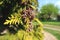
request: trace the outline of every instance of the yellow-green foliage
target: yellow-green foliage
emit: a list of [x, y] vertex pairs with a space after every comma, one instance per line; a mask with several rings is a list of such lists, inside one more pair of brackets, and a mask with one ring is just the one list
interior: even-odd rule
[[21, 32], [21, 30], [17, 33], [17, 38], [18, 36], [19, 40], [23, 40], [21, 39], [26, 40], [43, 40], [43, 33], [36, 31], [32, 30], [35, 32], [31, 32], [29, 33], [27, 32], [22, 30]]
[[15, 13], [10, 15], [12, 16], [7, 18], [9, 18], [9, 20], [5, 20], [7, 21], [3, 24], [11, 24], [9, 25], [14, 24], [18, 24], [22, 23], [21, 19], [21, 15], [19, 13]]
[[34, 22], [38, 22], [37, 23], [42, 25], [40, 26], [41, 25], [37, 26], [37, 28], [32, 30], [31, 32], [27, 32], [23, 30], [19, 30], [17, 34], [17, 35], [20, 40], [24, 39], [22, 40], [43, 40], [43, 35], [44, 37], [43, 32], [43, 27], [42, 29], [43, 24], [36, 18], [35, 17]]
[[[37, 18], [34, 18], [33, 22], [34, 20], [33, 24], [35, 22], [39, 25], [34, 24], [34, 28], [31, 32], [27, 32], [24, 30], [20, 30], [16, 33], [17, 37], [16, 39], [14, 36], [11, 36], [9, 40], [17, 40], [15, 39], [24, 40], [43, 40], [43, 27], [42, 29], [43, 25]], [[15, 13], [16, 14], [10, 15], [12, 16], [8, 18], [11, 19], [7, 21], [3, 24], [14, 24], [19, 23], [17, 24], [22, 23], [22, 21], [20, 17], [20, 15]], [[25, 25], [23, 26], [28, 27], [28, 23]], [[17, 17], [18, 17], [18, 18], [17, 19]], [[28, 19], [27, 20], [28, 22]], [[12, 20], [12, 21], [11, 22], [11, 20]], [[36, 27], [36, 28], [35, 29], [35, 27]], [[13, 38], [12, 39], [12, 37], [13, 37]]]
[[[4, 24], [6, 25], [6, 24], [9, 24], [9, 25], [17, 25], [18, 24], [18, 25], [24, 25], [22, 27], [24, 27], [25, 30], [22, 29], [18, 30], [18, 32], [15, 34], [16, 36], [14, 37], [13, 35], [12, 36], [11, 35], [9, 40], [43, 40], [43, 24], [37, 18], [34, 18], [34, 14], [33, 13], [34, 11], [33, 10], [36, 10], [36, 8], [35, 7], [37, 6], [37, 0], [29, 0], [30, 1], [30, 3], [27, 2], [28, 0], [21, 0], [22, 3], [21, 4], [20, 6], [18, 6], [19, 7], [19, 10], [17, 10], [17, 12], [15, 13], [13, 12], [13, 14], [12, 13], [10, 17], [9, 16], [5, 23]], [[33, 25], [32, 22], [34, 23], [35, 22], [38, 24], [37, 26], [36, 24]], [[17, 7], [17, 4], [16, 7], [15, 6], [13, 11], [15, 10], [16, 7]], [[31, 5], [30, 3], [32, 3]], [[22, 5], [23, 3], [24, 5]], [[30, 29], [29, 27], [31, 27]], [[29, 31], [31, 29], [31, 31]], [[27, 5], [27, 4], [29, 4]], [[32, 4], [34, 4], [32, 5]], [[22, 7], [22, 6], [24, 6]], [[30, 13], [30, 12], [32, 12]], [[33, 20], [31, 21], [31, 20]], [[25, 2], [26, 2], [26, 3]], [[21, 6], [22, 5], [22, 6]], [[29, 24], [30, 23], [30, 24]], [[32, 24], [32, 25], [31, 24]]]
[[30, 5], [35, 11], [36, 9], [34, 6]]
[[0, 6], [3, 2], [2, 0], [0, 3]]
[[30, 32], [26, 32], [26, 31], [21, 29], [21, 30], [18, 31], [15, 35], [14, 37], [14, 35], [10, 35], [9, 40], [18, 40], [16, 39], [23, 40], [43, 40], [43, 35], [44, 37], [43, 32], [43, 28], [42, 27], [43, 25], [36, 17], [33, 21], [39, 24], [37, 25], [39, 26], [34, 25], [36, 26], [36, 30], [35, 28]]
[[37, 6], [38, 4], [38, 0], [22, 0], [22, 3], [25, 2], [31, 1], [29, 2], [32, 3], [34, 2], [34, 6]]

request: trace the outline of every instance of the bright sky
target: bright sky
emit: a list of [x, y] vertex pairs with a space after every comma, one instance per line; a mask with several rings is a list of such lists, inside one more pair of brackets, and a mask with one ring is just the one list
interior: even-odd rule
[[44, 5], [50, 3], [51, 3], [60, 8], [60, 0], [38, 0], [39, 4], [39, 8], [40, 8]]

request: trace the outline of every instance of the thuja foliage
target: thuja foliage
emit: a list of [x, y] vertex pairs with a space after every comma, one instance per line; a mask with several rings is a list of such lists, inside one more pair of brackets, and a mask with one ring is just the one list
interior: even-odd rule
[[[38, 5], [38, 0], [4, 0], [0, 2], [0, 5], [4, 6], [6, 8], [10, 7], [8, 12], [9, 14], [9, 15], [5, 22], [4, 21], [4, 25], [18, 25], [16, 26], [17, 28], [15, 29], [19, 31], [16, 33], [17, 38], [13, 40], [43, 40], [43, 27], [42, 29], [43, 26], [41, 22], [35, 17], [36, 11], [36, 9]], [[20, 30], [16, 29], [20, 27]], [[14, 26], [9, 26], [12, 27]], [[35, 24], [36, 23], [38, 24]], [[22, 25], [22, 26], [21, 27], [21, 25]], [[23, 27], [23, 28], [22, 29], [22, 27]]]

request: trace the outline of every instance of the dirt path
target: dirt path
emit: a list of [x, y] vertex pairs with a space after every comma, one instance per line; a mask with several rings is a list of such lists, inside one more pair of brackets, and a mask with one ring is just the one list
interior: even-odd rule
[[57, 40], [57, 38], [51, 34], [45, 31], [44, 34], [44, 40]]
[[60, 31], [60, 27], [59, 26], [51, 25], [50, 25], [46, 24], [48, 25], [43, 25], [45, 26], [43, 27], [48, 29]]
[[[44, 34], [45, 38], [44, 36], [44, 40], [57, 40], [57, 38], [51, 34], [45, 31]], [[45, 24], [44, 27], [45, 28], [49, 29], [54, 30], [60, 31], [60, 26], [51, 25]]]
[[48, 29], [60, 31], [60, 29], [48, 27], [43, 27]]
[[60, 26], [56, 25], [54, 25], [44, 24], [45, 27], [49, 27], [56, 28], [60, 29]]

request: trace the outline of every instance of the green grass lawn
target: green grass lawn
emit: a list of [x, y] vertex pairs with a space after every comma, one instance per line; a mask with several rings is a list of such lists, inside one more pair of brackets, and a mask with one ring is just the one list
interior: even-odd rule
[[57, 39], [60, 40], [60, 32], [55, 30], [45, 29], [43, 29], [54, 35], [54, 37], [55, 35]]
[[42, 22], [43, 24], [47, 24], [52, 25], [60, 26], [60, 22]]

